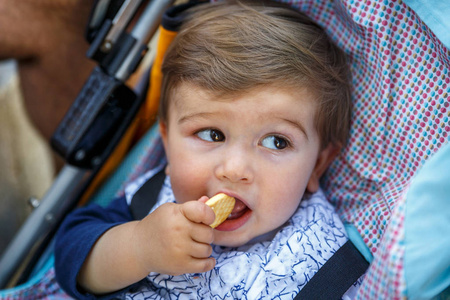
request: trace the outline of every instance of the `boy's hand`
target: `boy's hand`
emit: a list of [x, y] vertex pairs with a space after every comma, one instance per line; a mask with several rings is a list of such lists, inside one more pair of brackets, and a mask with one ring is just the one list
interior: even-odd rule
[[209, 225], [213, 223], [215, 218], [215, 214], [211, 208], [204, 204], [208, 198], [204, 196], [197, 201], [189, 201], [183, 204], [178, 204], [168, 203], [161, 206], [137, 224], [133, 233], [135, 259], [139, 263], [140, 261], [148, 273], [155, 272], [171, 275], [178, 275], [186, 273], [198, 273], [210, 270], [215, 266], [215, 259], [210, 257], [212, 250], [211, 244], [214, 239], [213, 229]]

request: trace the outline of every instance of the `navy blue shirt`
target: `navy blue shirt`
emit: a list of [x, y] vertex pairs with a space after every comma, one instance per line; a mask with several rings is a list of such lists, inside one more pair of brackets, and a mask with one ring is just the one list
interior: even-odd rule
[[[105, 208], [95, 204], [75, 210], [73, 213], [69, 214], [62, 224], [56, 236], [55, 251], [55, 266], [56, 278], [61, 287], [71, 296], [77, 299], [98, 299], [99, 297], [93, 295], [85, 292], [78, 287], [76, 278], [84, 262], [98, 238], [111, 227], [125, 223], [133, 220], [129, 207], [126, 202], [125, 197], [121, 197], [114, 200]], [[100, 298], [110, 299], [124, 290], [122, 290], [112, 294], [106, 295]]]

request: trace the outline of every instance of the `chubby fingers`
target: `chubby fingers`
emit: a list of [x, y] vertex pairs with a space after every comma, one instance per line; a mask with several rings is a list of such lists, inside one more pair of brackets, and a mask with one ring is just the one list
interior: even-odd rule
[[208, 271], [214, 268], [216, 262], [214, 258], [210, 257], [212, 253], [212, 248], [210, 244], [212, 244], [214, 240], [214, 231], [209, 225], [214, 222], [215, 216], [214, 211], [203, 202], [197, 201], [190, 201], [181, 205], [181, 212], [191, 223], [189, 227], [190, 236], [193, 242], [188, 244], [186, 249], [187, 253], [191, 257], [185, 266], [189, 269], [191, 273], [199, 273]]
[[192, 222], [202, 224], [209, 225], [213, 223], [215, 219], [215, 214], [213, 210], [208, 206], [201, 201], [189, 201], [181, 205], [181, 212], [186, 218]]
[[[216, 263], [215, 258], [211, 257], [212, 251], [212, 246], [209, 244], [201, 242], [195, 242], [189, 244], [187, 252], [190, 256], [190, 258], [186, 266], [190, 271], [190, 273], [200, 273], [208, 271], [214, 268]], [[209, 226], [203, 225], [204, 227], [208, 227], [212, 230]]]
[[[213, 243], [214, 239], [214, 233], [212, 229], [209, 225], [214, 222], [215, 216], [214, 211], [210, 207], [203, 203], [196, 201], [190, 201], [182, 204], [182, 212], [187, 219], [192, 222], [189, 229], [190, 235], [193, 241], [207, 245], [210, 249], [209, 245]], [[208, 256], [211, 254], [209, 252]]]
[[191, 259], [184, 264], [184, 268], [189, 271], [178, 272], [180, 273], [178, 274], [173, 274], [176, 275], [187, 273], [201, 273], [206, 272], [211, 270], [215, 267], [216, 261], [215, 259], [211, 257], [207, 258], [196, 258], [192, 257]]
[[202, 203], [205, 203], [210, 199], [206, 196], [203, 196], [197, 200]]

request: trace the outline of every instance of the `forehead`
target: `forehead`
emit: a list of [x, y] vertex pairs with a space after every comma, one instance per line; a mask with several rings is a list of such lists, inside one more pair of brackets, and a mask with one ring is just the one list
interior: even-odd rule
[[268, 102], [276, 106], [277, 103], [286, 100], [283, 102], [290, 102], [294, 111], [297, 108], [309, 108], [315, 112], [318, 106], [318, 101], [314, 93], [309, 89], [305, 87], [294, 87], [275, 85], [263, 85], [254, 87], [244, 91], [211, 91], [189, 82], [183, 82], [178, 84], [173, 88], [169, 98], [169, 103], [175, 106], [182, 111], [189, 107], [198, 105], [199, 102], [212, 103], [233, 103], [238, 104], [240, 100], [245, 99], [252, 104], [258, 107], [264, 102]]

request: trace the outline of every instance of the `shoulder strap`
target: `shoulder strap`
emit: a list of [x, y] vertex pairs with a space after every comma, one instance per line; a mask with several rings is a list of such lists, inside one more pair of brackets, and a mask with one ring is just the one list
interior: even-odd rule
[[340, 249], [338, 249], [335, 253], [318, 271], [305, 286], [301, 289], [299, 293], [294, 299], [298, 300], [301, 299], [341, 299], [344, 294], [365, 272], [368, 268], [369, 264], [349, 239]]
[[157, 173], [143, 184], [139, 190], [135, 194], [132, 198], [130, 206], [131, 213], [134, 219], [137, 220], [143, 219], [150, 211], [156, 203], [162, 186], [166, 177], [165, 172], [165, 168], [161, 168], [163, 169]]

